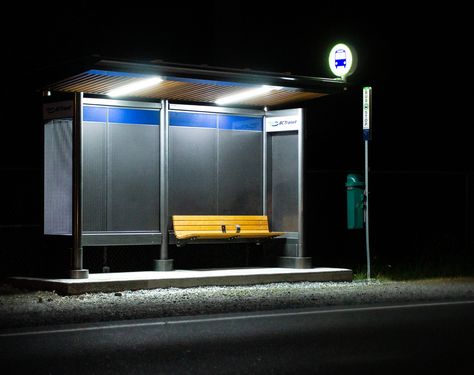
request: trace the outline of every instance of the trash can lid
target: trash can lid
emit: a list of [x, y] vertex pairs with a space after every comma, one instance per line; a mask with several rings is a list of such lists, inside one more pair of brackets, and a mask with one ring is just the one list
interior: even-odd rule
[[363, 187], [365, 184], [362, 176], [358, 174], [348, 174], [346, 180], [346, 187], [353, 187], [358, 186]]

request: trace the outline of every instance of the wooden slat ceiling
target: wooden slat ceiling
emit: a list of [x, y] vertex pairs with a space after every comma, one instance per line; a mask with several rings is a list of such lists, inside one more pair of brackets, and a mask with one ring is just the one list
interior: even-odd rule
[[[237, 83], [233, 84], [228, 82], [220, 86], [218, 82], [203, 82], [190, 80], [182, 81], [171, 78], [166, 78], [163, 82], [151, 88], [140, 90], [126, 97], [131, 98], [163, 99], [180, 102], [192, 102], [213, 103], [219, 98], [235, 94], [249, 89], [249, 85], [243, 86]], [[118, 76], [104, 75], [86, 72], [61, 81], [49, 86], [50, 91], [73, 92], [82, 92], [88, 94], [92, 94], [105, 95], [113, 89], [135, 82], [142, 77]], [[282, 88], [257, 97], [241, 101], [237, 104], [252, 106], [277, 106], [289, 103], [308, 100], [327, 95], [323, 93], [310, 92], [292, 88]]]

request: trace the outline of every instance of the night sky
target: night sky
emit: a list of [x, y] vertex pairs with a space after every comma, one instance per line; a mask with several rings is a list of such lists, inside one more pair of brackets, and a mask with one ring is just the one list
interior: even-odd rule
[[57, 2], [36, 2], [26, 8], [15, 4], [9, 15], [15, 22], [13, 27], [2, 25], [4, 59], [7, 63], [7, 81], [13, 92], [31, 91], [37, 78], [45, 79], [36, 69], [95, 54], [107, 57], [148, 61], [158, 59], [170, 62], [198, 64], [292, 73], [312, 76], [331, 77], [325, 58], [333, 44], [340, 41], [352, 44], [359, 53], [359, 68], [349, 81], [356, 86], [371, 85], [374, 89], [375, 116], [374, 123], [384, 148], [380, 150], [382, 159], [401, 158], [404, 170], [410, 166], [403, 154], [407, 152], [418, 160], [409, 160], [416, 169], [472, 169], [467, 156], [467, 132], [472, 121], [467, 112], [469, 63], [466, 40], [468, 31], [467, 14], [462, 8], [433, 6], [416, 8], [407, 2], [388, 3], [378, 6], [366, 6], [353, 2], [348, 5], [343, 2], [316, 3], [312, 9], [307, 8], [308, 2], [296, 0], [280, 5], [265, 1], [165, 2], [132, 1], [130, 7], [114, 2], [77, 1], [73, 3]]
[[[169, 62], [240, 68], [325, 77], [331, 76], [327, 63], [327, 53], [336, 42], [350, 43], [358, 50], [359, 68], [349, 79], [356, 93], [349, 96], [350, 108], [357, 108], [361, 99], [357, 89], [369, 84], [374, 90], [374, 140], [371, 145], [373, 169], [385, 173], [401, 171], [421, 174], [439, 172], [422, 179], [415, 188], [418, 195], [437, 188], [441, 179], [446, 187], [447, 173], [461, 173], [461, 179], [473, 173], [473, 153], [470, 132], [472, 125], [470, 83], [471, 79], [468, 34], [470, 27], [467, 10], [452, 4], [448, 7], [436, 5], [414, 7], [414, 2], [385, 2], [373, 5], [369, 2], [315, 2], [310, 9], [307, 1], [295, 0], [281, 3], [261, 1], [167, 2], [132, 1], [128, 7], [124, 2], [98, 1], [53, 2], [47, 1], [13, 5], [3, 16], [13, 20], [13, 25], [2, 21], [3, 81], [8, 106], [1, 139], [0, 166], [6, 181], [16, 181], [2, 186], [10, 200], [8, 214], [1, 217], [1, 225], [35, 224], [38, 220], [39, 205], [30, 187], [37, 183], [41, 167], [37, 96], [35, 82], [47, 78], [41, 75], [41, 68], [56, 65], [93, 54], [105, 57], [148, 61], [159, 59]], [[359, 134], [354, 129], [361, 126], [358, 113], [345, 114], [337, 106], [337, 101], [328, 104], [347, 124], [348, 134]], [[454, 194], [463, 196], [468, 188], [472, 197], [472, 184], [464, 186], [461, 181], [461, 189], [447, 191], [451, 196], [432, 204], [446, 207]], [[337, 165], [342, 170], [354, 168], [350, 155], [342, 155], [341, 159], [348, 160], [347, 165]], [[327, 140], [337, 145], [339, 136], [344, 139], [345, 128], [341, 126], [340, 133]], [[361, 153], [356, 160], [361, 168]], [[459, 215], [466, 217], [461, 207]], [[431, 192], [430, 199], [438, 199]], [[459, 226], [465, 229], [462, 219]]]

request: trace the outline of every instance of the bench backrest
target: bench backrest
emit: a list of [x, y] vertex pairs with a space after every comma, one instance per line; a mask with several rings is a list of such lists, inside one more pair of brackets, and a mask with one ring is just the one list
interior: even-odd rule
[[223, 224], [225, 226], [228, 233], [235, 233], [237, 230], [237, 226], [240, 226], [240, 233], [251, 232], [257, 232], [265, 233], [269, 231], [268, 216], [228, 215], [175, 215], [172, 217], [174, 230], [176, 232], [190, 232], [197, 233], [203, 231], [207, 232], [212, 231], [221, 232]]

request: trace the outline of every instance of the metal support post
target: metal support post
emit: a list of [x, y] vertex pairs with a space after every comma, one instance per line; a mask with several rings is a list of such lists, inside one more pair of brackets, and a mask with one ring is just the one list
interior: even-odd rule
[[298, 181], [297, 188], [298, 196], [297, 200], [298, 218], [298, 238], [295, 243], [287, 242], [286, 245], [286, 253], [294, 253], [290, 256], [283, 256], [279, 258], [279, 263], [280, 267], [307, 269], [312, 267], [312, 258], [305, 255], [304, 241], [305, 237], [304, 228], [304, 126], [303, 109], [298, 109], [294, 113], [298, 116], [300, 125], [298, 131], [298, 159], [297, 163], [298, 175]]
[[263, 172], [262, 181], [262, 211], [263, 215], [268, 215], [267, 204], [267, 175], [268, 171], [267, 158], [267, 143], [266, 120], [266, 106], [264, 110], [265, 116], [263, 117], [262, 140], [262, 174]]
[[368, 179], [369, 169], [368, 155], [369, 143], [371, 139], [372, 115], [371, 117], [372, 107], [372, 87], [363, 87], [363, 137], [365, 145], [365, 208], [364, 212], [366, 252], [367, 264], [367, 280], [371, 281], [371, 268], [370, 253], [369, 238], [370, 240], [369, 231], [369, 183]]
[[88, 278], [89, 274], [88, 270], [83, 268], [82, 228], [82, 107], [83, 93], [74, 93], [74, 100], [73, 137], [73, 184], [73, 204], [72, 211], [73, 215], [72, 220], [72, 238], [73, 242], [72, 255], [72, 268], [70, 272], [70, 277], [74, 279], [83, 279]]
[[304, 257], [304, 194], [304, 126], [303, 119], [302, 110], [300, 110], [300, 115], [301, 123], [300, 128], [298, 131], [298, 234], [298, 242], [297, 257]]
[[169, 162], [168, 158], [169, 152], [169, 126], [168, 103], [167, 99], [161, 102], [160, 144], [160, 220], [161, 236], [160, 259], [154, 261], [154, 271], [171, 271], [173, 268], [173, 259], [168, 259], [168, 250], [169, 238], [168, 231], [169, 221], [168, 198], [168, 174]]
[[371, 280], [371, 269], [370, 254], [370, 250], [369, 239], [370, 241], [369, 232], [369, 183], [368, 174], [369, 170], [368, 159], [368, 144], [369, 144], [368, 140], [365, 140], [365, 199], [365, 208], [364, 213], [365, 213], [364, 217], [365, 221], [365, 237], [366, 247], [367, 269], [367, 280]]

